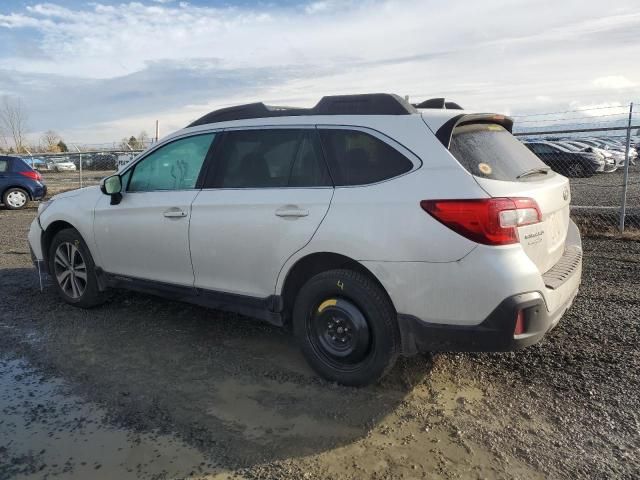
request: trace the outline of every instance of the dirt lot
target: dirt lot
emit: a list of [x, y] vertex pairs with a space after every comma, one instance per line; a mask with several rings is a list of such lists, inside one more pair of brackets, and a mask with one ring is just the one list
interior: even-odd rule
[[62, 304], [47, 286], [42, 293], [26, 247], [26, 231], [35, 211], [10, 212], [0, 209], [0, 478], [446, 478], [636, 478], [640, 477], [640, 242], [587, 239], [583, 288], [574, 306], [560, 324], [543, 342], [522, 352], [502, 354], [445, 354], [402, 361], [380, 385], [362, 389], [345, 388], [321, 381], [308, 369], [287, 332], [248, 319], [133, 293], [117, 292], [108, 304], [87, 312]]

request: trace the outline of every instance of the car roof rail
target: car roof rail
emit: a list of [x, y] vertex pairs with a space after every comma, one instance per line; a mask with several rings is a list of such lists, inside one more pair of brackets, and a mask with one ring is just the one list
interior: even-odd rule
[[408, 115], [417, 112], [413, 106], [401, 97], [394, 94], [378, 93], [374, 94], [346, 95], [325, 96], [312, 108], [301, 108], [274, 106], [268, 106], [261, 102], [224, 108], [213, 111], [201, 117], [187, 126], [192, 127], [207, 124], [246, 119], [292, 116], [331, 115]]
[[420, 109], [443, 109], [460, 110], [464, 109], [458, 104], [452, 101], [448, 101], [444, 98], [432, 98], [417, 104], [413, 104], [414, 107]]

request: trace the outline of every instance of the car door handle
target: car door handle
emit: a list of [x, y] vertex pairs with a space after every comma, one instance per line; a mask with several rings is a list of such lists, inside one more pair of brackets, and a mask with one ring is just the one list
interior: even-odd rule
[[309, 209], [301, 209], [297, 207], [293, 206], [286, 206], [276, 210], [275, 214], [280, 217], [304, 217], [309, 215]]
[[175, 207], [173, 207], [163, 212], [164, 217], [171, 218], [182, 218], [187, 216], [187, 212], [184, 211], [179, 208]]

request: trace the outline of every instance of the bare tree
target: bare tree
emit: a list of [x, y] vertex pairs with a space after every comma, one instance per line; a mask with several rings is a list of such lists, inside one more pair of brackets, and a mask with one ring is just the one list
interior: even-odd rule
[[7, 136], [12, 139], [17, 153], [23, 153], [26, 145], [27, 115], [26, 111], [20, 99], [4, 96], [0, 105], [0, 126]]
[[138, 137], [132, 136], [128, 138], [123, 138], [120, 144], [120, 148], [123, 150], [130, 150], [128, 149], [136, 150], [140, 150], [144, 149], [146, 145], [150, 142], [149, 136], [145, 131], [141, 131]]
[[146, 131], [142, 130], [139, 134], [137, 138], [137, 142], [139, 150], [140, 149], [144, 149], [146, 146], [150, 141], [149, 135], [148, 135]]
[[61, 138], [56, 132], [52, 130], [48, 130], [43, 134], [41, 138], [41, 142], [43, 145], [46, 152], [59, 152], [60, 150], [59, 144], [61, 140]]

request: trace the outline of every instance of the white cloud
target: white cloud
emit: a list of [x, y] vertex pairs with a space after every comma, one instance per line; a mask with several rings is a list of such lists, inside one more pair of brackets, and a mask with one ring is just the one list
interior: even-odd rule
[[584, 115], [592, 117], [599, 117], [604, 115], [613, 116], [623, 115], [629, 112], [629, 105], [618, 102], [605, 102], [593, 103], [571, 102], [570, 105], [573, 109], [578, 110], [580, 115]]
[[638, 84], [621, 75], [611, 75], [597, 78], [592, 82], [595, 87], [606, 89], [624, 89], [629, 88], [636, 87]]
[[313, 14], [327, 11], [333, 6], [333, 2], [328, 1], [316, 1], [309, 4], [305, 7], [306, 13]]
[[[12, 35], [18, 48], [0, 47], [0, 91], [20, 95], [30, 107], [34, 128], [78, 129], [80, 125], [109, 125], [110, 133], [120, 121], [123, 131], [129, 128], [129, 119], [160, 117], [181, 119], [167, 124], [182, 124], [209, 109], [235, 102], [263, 100], [294, 105], [312, 105], [322, 94], [355, 92], [388, 91], [410, 95], [415, 100], [444, 95], [467, 107], [487, 111], [539, 112], [541, 108], [554, 110], [574, 101], [586, 104], [628, 100], [618, 95], [640, 74], [640, 63], [632, 61], [640, 36], [640, 17], [635, 0], [619, 0], [614, 9], [596, 0], [496, 0], [452, 2], [433, 0], [364, 0], [356, 1], [314, 0], [283, 8], [267, 1], [253, 6], [198, 7], [185, 2], [155, 1], [120, 3], [96, 3], [74, 9], [64, 7], [53, 1], [11, 11], [0, 10], [0, 41]], [[613, 73], [592, 80], [594, 68]], [[70, 115], [58, 115], [55, 109], [74, 112]], [[93, 136], [103, 135], [95, 126]]]

